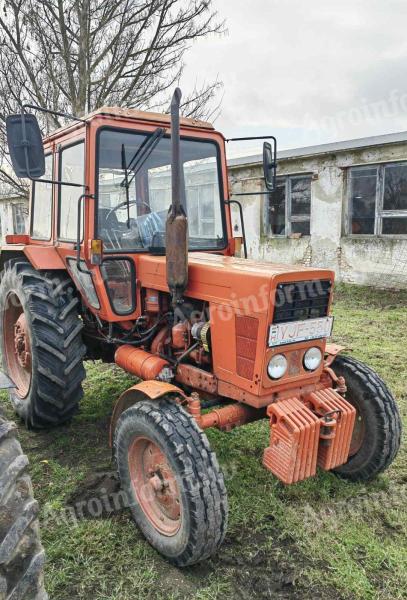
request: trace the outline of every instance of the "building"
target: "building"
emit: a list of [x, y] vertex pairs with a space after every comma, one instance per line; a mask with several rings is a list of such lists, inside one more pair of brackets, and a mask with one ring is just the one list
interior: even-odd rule
[[[340, 281], [384, 287], [407, 288], [407, 132], [393, 134], [283, 151], [278, 153], [278, 174], [276, 191], [270, 195], [234, 196], [243, 206], [249, 256], [260, 260], [334, 268]], [[228, 164], [232, 193], [265, 190], [262, 171], [262, 157], [257, 155], [231, 159]], [[235, 212], [234, 227], [238, 236], [239, 218]]]
[[15, 197], [11, 195], [5, 194], [0, 196], [0, 242], [3, 243], [7, 234], [27, 233], [28, 229], [28, 202], [21, 197]]

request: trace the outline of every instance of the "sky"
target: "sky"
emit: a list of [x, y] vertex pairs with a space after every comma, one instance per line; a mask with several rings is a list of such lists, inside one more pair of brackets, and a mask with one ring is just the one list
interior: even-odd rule
[[[186, 90], [191, 89], [195, 82], [212, 81], [218, 78], [223, 82], [221, 112], [214, 125], [228, 137], [247, 135], [277, 135], [280, 149], [308, 146], [329, 142], [407, 130], [407, 0], [213, 0], [213, 7], [218, 10], [219, 17], [226, 20], [227, 34], [196, 41], [187, 54], [186, 66], [181, 85]], [[248, 152], [261, 148], [251, 142], [244, 148]]]

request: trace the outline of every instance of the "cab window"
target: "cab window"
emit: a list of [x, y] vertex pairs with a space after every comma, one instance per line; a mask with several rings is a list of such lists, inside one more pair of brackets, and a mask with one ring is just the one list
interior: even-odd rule
[[[59, 239], [69, 241], [76, 241], [77, 237], [78, 205], [78, 201], [82, 193], [82, 188], [64, 185], [59, 185], [59, 224], [58, 231]], [[59, 177], [60, 181], [74, 183], [84, 183], [84, 143], [81, 142], [62, 149], [60, 152]], [[81, 239], [83, 235], [83, 217], [81, 220]]]
[[[52, 184], [39, 181], [33, 183], [32, 192], [32, 210], [31, 237], [35, 239], [50, 240], [52, 227], [52, 208], [53, 204], [52, 197]], [[53, 176], [53, 155], [51, 153], [45, 157], [45, 170], [44, 179], [52, 180]]]

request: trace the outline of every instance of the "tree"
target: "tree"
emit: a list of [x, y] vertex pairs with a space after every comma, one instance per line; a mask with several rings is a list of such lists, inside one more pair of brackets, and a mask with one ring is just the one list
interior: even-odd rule
[[[6, 150], [4, 123], [6, 115], [17, 111], [19, 105], [26, 102], [79, 116], [105, 105], [116, 105], [147, 110], [165, 110], [168, 105], [170, 92], [181, 76], [184, 66], [184, 55], [194, 40], [222, 31], [223, 26], [212, 7], [212, 0], [41, 0], [5, 0], [0, 18], [0, 145]], [[211, 106], [221, 83], [199, 84], [183, 101], [183, 115], [209, 119], [214, 110]], [[26, 195], [26, 188], [23, 182], [14, 179], [8, 166], [7, 153], [4, 149], [0, 161], [0, 184], [12, 186], [15, 194]], [[39, 115], [45, 133], [63, 124], [58, 117]]]

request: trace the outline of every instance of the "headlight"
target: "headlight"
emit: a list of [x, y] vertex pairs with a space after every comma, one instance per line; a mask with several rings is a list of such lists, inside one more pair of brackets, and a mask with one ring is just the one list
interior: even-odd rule
[[285, 356], [281, 354], [276, 354], [278, 355], [273, 356], [270, 361], [268, 365], [268, 375], [273, 379], [278, 379], [282, 377], [286, 373], [288, 364]]
[[317, 347], [312, 347], [305, 352], [304, 357], [304, 366], [307, 370], [312, 371], [316, 370], [320, 365], [322, 361], [322, 354], [321, 350]]

